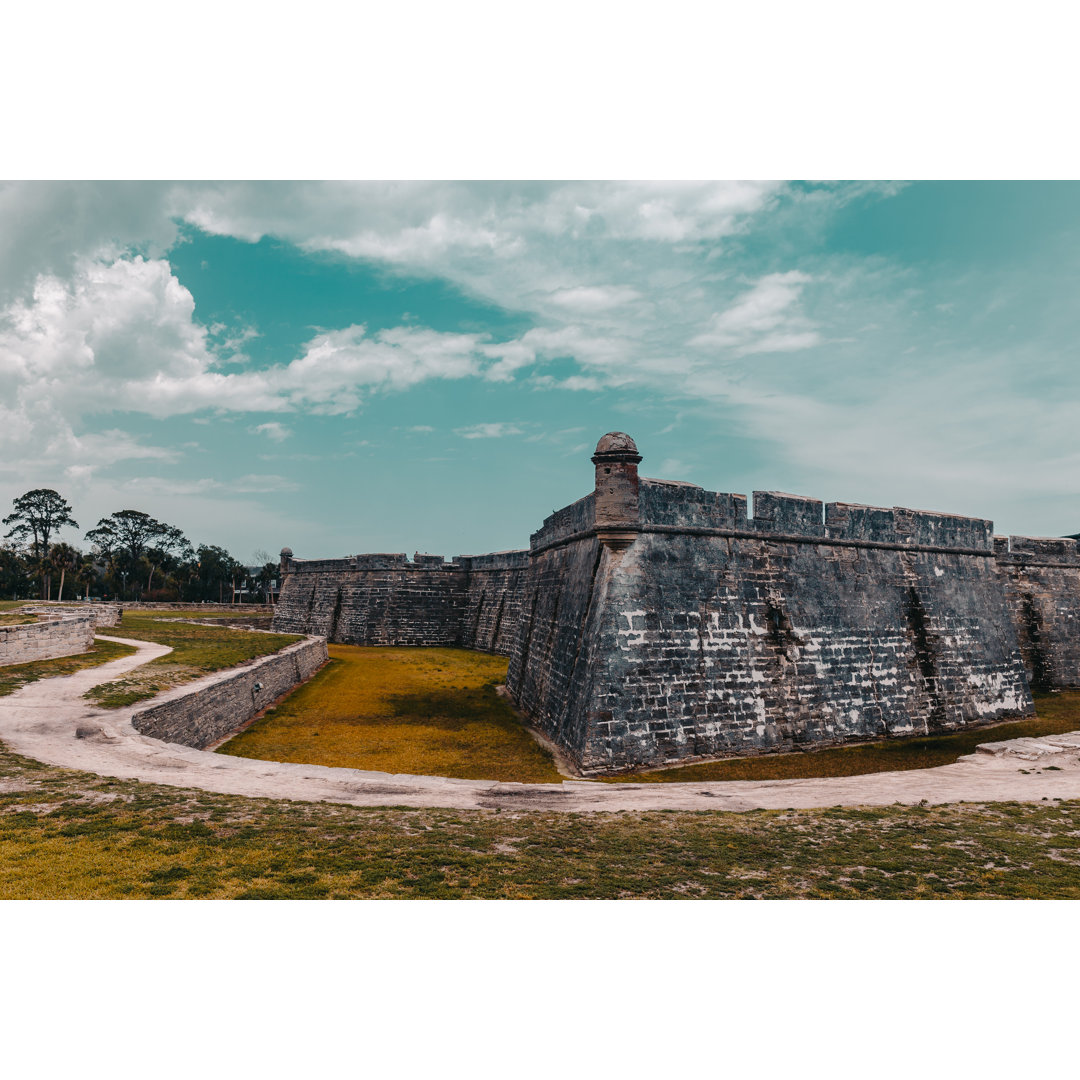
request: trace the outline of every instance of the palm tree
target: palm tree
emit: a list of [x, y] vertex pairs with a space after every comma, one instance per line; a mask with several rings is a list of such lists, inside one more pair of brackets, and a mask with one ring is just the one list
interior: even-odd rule
[[65, 575], [68, 570], [75, 571], [79, 565], [80, 553], [69, 544], [61, 542], [54, 545], [49, 554], [49, 562], [50, 568], [60, 573], [60, 582], [57, 601], [62, 602]]
[[264, 603], [273, 603], [273, 598], [272, 583], [277, 576], [278, 568], [277, 564], [266, 561], [259, 571], [257, 579], [262, 591], [264, 598]]
[[93, 585], [97, 577], [97, 570], [93, 555], [87, 555], [82, 557], [78, 566], [76, 577], [77, 583], [84, 587], [84, 598], [89, 600], [91, 586]]

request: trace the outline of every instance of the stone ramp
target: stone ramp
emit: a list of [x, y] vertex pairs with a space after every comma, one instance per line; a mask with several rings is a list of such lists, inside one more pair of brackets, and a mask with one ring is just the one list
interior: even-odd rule
[[1035, 738], [1024, 738], [981, 744], [976, 748], [976, 754], [990, 755], [1001, 758], [1015, 758], [1028, 761], [1034, 761], [1060, 754], [1080, 754], [1080, 731], [1058, 735]]
[[[244, 796], [331, 802], [360, 806], [396, 806], [527, 811], [592, 812], [663, 810], [747, 810], [895, 804], [1080, 799], [1080, 733], [988, 743], [955, 764], [934, 769], [805, 780], [609, 784], [582, 780], [536, 785], [410, 775], [246, 759], [210, 753], [140, 735], [130, 724], [137, 707], [120, 710], [97, 709], [81, 697], [86, 690], [169, 652], [169, 647], [121, 638], [109, 638], [137, 647], [138, 654], [61, 678], [41, 680], [0, 701], [0, 740], [13, 751], [46, 763], [115, 777]], [[1054, 764], [1052, 772], [1030, 767], [1032, 761]], [[188, 685], [192, 689], [221, 677], [220, 673]]]

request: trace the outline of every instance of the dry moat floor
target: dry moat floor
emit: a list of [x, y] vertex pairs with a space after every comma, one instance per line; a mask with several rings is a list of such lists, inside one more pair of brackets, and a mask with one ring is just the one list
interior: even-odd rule
[[[218, 751], [243, 757], [400, 773], [554, 784], [562, 780], [550, 754], [531, 737], [494, 687], [506, 678], [506, 658], [460, 649], [424, 648], [380, 648], [330, 644], [332, 663]], [[952, 763], [984, 742], [1080, 730], [1080, 692], [1038, 695], [1038, 717], [953, 734], [909, 738], [809, 752], [773, 754], [635, 773], [622, 778], [638, 783], [719, 780], [758, 780], [821, 777], [928, 768]]]

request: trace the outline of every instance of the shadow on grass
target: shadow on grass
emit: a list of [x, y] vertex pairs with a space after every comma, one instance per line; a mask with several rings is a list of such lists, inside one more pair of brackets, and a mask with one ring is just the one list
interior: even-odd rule
[[388, 695], [386, 701], [390, 716], [367, 718], [368, 723], [396, 724], [410, 719], [420, 721], [426, 726], [455, 731], [463, 730], [467, 725], [479, 722], [496, 724], [507, 729], [519, 729], [520, 725], [511, 710], [498, 696], [492, 683], [483, 686], [433, 691], [416, 691]]

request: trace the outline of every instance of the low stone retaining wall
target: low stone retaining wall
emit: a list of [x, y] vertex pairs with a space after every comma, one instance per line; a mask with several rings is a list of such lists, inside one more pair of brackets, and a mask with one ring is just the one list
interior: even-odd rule
[[39, 622], [4, 627], [0, 627], [0, 666], [23, 664], [86, 652], [92, 646], [95, 627], [94, 615], [89, 612], [74, 612], [70, 614], [51, 613], [38, 615]]
[[117, 627], [122, 617], [123, 609], [119, 604], [103, 603], [66, 604], [44, 602], [23, 609], [27, 614], [48, 615], [52, 616], [91, 613], [94, 627]]
[[275, 654], [258, 659], [243, 667], [221, 673], [211, 682], [200, 687], [181, 687], [169, 692], [158, 702], [132, 715], [132, 725], [141, 734], [201, 750], [236, 730], [273, 701], [313, 675], [328, 659], [326, 638], [309, 637]]

